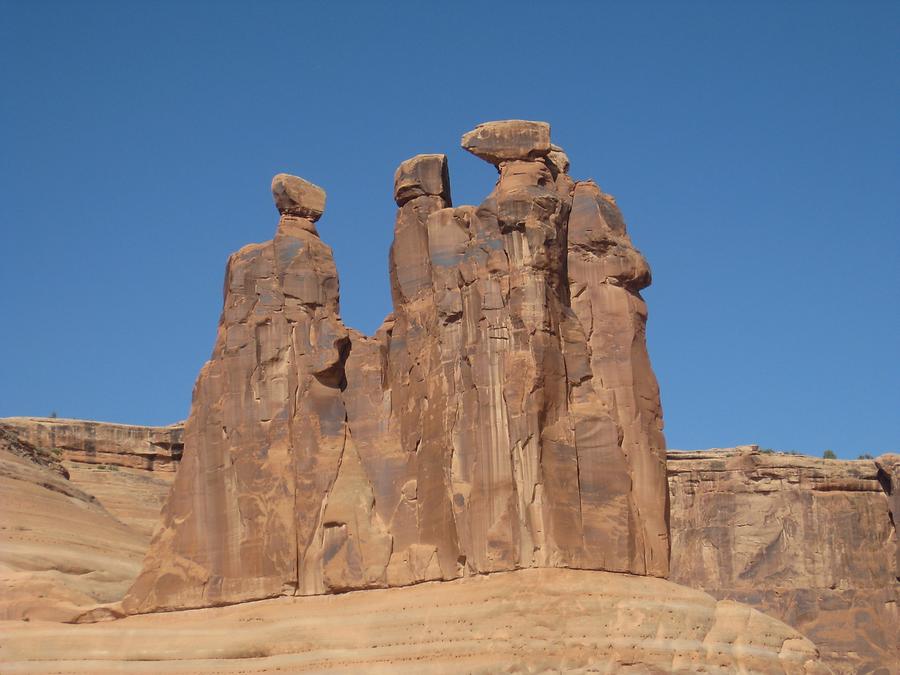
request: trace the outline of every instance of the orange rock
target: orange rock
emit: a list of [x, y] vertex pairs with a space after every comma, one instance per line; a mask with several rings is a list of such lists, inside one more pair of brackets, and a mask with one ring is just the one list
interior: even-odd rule
[[671, 500], [672, 553], [671, 578], [679, 583], [701, 588], [718, 598], [742, 601], [789, 623], [815, 642], [825, 663], [838, 673], [893, 672], [900, 669], [900, 657], [897, 627], [900, 592], [896, 568], [897, 536], [892, 520], [890, 498], [897, 479], [897, 455], [886, 455], [875, 460], [840, 461], [777, 453], [759, 453], [754, 445], [725, 450], [669, 453], [669, 485]]
[[417, 586], [316, 597], [279, 598], [219, 608], [135, 616], [89, 625], [10, 622], [1, 623], [0, 659], [4, 672], [105, 674], [110, 673], [391, 673], [420, 674], [521, 672], [750, 673], [809, 675], [829, 672], [819, 662], [816, 647], [793, 628], [737, 602], [715, 600], [711, 595], [660, 579], [610, 573], [557, 569], [530, 569]]
[[519, 120], [505, 120], [484, 123], [462, 136], [461, 144], [463, 148], [486, 161], [495, 164], [510, 160], [535, 160], [547, 155], [551, 149], [549, 123]]
[[272, 192], [277, 208], [281, 214], [307, 219], [312, 222], [317, 221], [325, 211], [326, 192], [319, 187], [301, 178], [287, 174], [282, 173], [276, 175], [272, 181]]
[[[668, 560], [664, 455], [658, 392], [644, 347], [645, 308], [638, 291], [649, 282], [649, 270], [625, 233], [621, 218], [590, 184], [576, 184], [564, 173], [568, 158], [551, 148], [547, 124], [513, 121], [487, 124], [466, 135], [465, 146], [479, 156], [502, 159], [498, 184], [482, 205], [452, 208], [445, 156], [421, 154], [401, 164], [394, 179], [398, 211], [390, 262], [394, 312], [373, 338], [345, 329], [339, 318], [337, 276], [330, 250], [293, 204], [308, 205], [306, 181], [279, 174], [272, 187], [282, 218], [274, 241], [243, 248], [229, 260], [225, 303], [214, 353], [199, 377], [185, 434], [185, 456], [142, 573], [123, 604], [129, 613], [206, 606], [288, 594], [304, 595], [398, 585], [528, 567], [559, 566], [665, 576]], [[576, 234], [583, 239], [566, 241], [575, 194]]]

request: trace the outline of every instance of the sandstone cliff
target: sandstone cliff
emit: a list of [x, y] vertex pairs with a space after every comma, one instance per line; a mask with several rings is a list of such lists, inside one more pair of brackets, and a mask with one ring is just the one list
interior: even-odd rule
[[360, 588], [386, 587], [529, 567], [557, 566], [665, 576], [668, 570], [664, 443], [657, 385], [647, 358], [644, 336], [646, 308], [638, 292], [651, 281], [647, 264], [630, 242], [615, 202], [592, 182], [573, 182], [565, 153], [551, 144], [548, 124], [512, 121], [484, 124], [463, 137], [463, 147], [498, 166], [499, 181], [482, 205], [451, 208], [446, 157], [422, 154], [401, 164], [394, 179], [397, 214], [390, 266], [395, 311], [372, 338], [344, 327], [339, 316], [338, 279], [330, 248], [319, 238], [316, 222], [325, 210], [325, 192], [300, 178], [279, 174], [271, 187], [281, 218], [273, 241], [243, 248], [229, 259], [224, 306], [213, 355], [199, 376], [185, 433], [185, 455], [143, 571], [123, 604], [129, 612], [209, 606], [288, 594], [309, 595]]
[[30, 417], [0, 418], [0, 428], [12, 434], [24, 444], [50, 454], [71, 485], [94, 497], [109, 514], [148, 540], [159, 520], [160, 510], [169, 492], [183, 449], [183, 424], [177, 424], [165, 427], [138, 426], [86, 420]]
[[25, 441], [37, 447], [52, 448], [61, 453], [61, 458], [69, 462], [133, 468], [154, 471], [174, 471], [183, 451], [183, 428], [180, 424], [167, 427], [152, 427], [73, 419], [29, 417], [0, 418], [0, 424], [12, 430]]
[[897, 672], [900, 668], [898, 632], [899, 569], [897, 565], [897, 456], [886, 455], [875, 460], [839, 461], [791, 455], [758, 453], [753, 445], [743, 448], [697, 452], [669, 452], [668, 462], [672, 536], [671, 580], [707, 591], [716, 597], [742, 601], [785, 621], [815, 642], [826, 662], [839, 672]]

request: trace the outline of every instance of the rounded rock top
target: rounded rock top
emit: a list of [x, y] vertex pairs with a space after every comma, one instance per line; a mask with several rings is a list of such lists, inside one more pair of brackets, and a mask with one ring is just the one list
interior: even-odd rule
[[417, 197], [430, 195], [442, 197], [449, 205], [450, 201], [450, 188], [449, 175], [446, 156], [442, 154], [419, 154], [401, 163], [395, 173], [394, 180], [394, 198], [399, 207]]
[[547, 122], [519, 120], [505, 120], [482, 123], [462, 136], [461, 144], [464, 149], [484, 160], [496, 165], [504, 161], [519, 160], [535, 160], [545, 156], [551, 151], [550, 126]]
[[280, 173], [273, 177], [271, 188], [275, 204], [281, 214], [305, 218], [313, 222], [317, 221], [325, 211], [326, 193], [322, 188], [299, 177], [284, 173]]

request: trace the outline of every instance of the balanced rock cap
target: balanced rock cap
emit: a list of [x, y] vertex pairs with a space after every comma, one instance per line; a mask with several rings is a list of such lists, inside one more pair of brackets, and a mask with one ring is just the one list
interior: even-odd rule
[[395, 173], [394, 180], [394, 198], [399, 207], [417, 197], [429, 195], [440, 196], [449, 204], [450, 200], [450, 188], [448, 168], [446, 155], [440, 154], [420, 154], [402, 162]]
[[488, 122], [479, 125], [473, 130], [468, 132], [462, 136], [461, 144], [463, 148], [482, 159], [496, 165], [504, 161], [517, 160], [533, 160], [547, 155], [551, 149], [549, 124], [544, 122], [517, 120]]
[[277, 208], [282, 215], [290, 215], [308, 219], [313, 222], [317, 221], [325, 211], [326, 194], [323, 189], [299, 177], [283, 173], [275, 175], [272, 181], [272, 193]]

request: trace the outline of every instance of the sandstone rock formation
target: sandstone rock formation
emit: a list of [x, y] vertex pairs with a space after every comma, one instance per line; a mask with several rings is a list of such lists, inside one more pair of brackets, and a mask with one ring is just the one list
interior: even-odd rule
[[159, 519], [160, 510], [169, 492], [183, 449], [183, 424], [161, 427], [153, 427], [59, 418], [0, 418], [0, 428], [13, 433], [25, 444], [50, 452], [71, 485], [94, 497], [109, 514], [148, 540]]
[[[896, 536], [894, 530], [899, 458], [895, 455], [849, 462], [762, 453], [751, 446], [736, 449], [695, 452], [668, 451], [673, 532], [672, 576], [682, 584], [697, 585], [720, 599], [735, 599], [781, 619], [815, 641], [834, 672], [890, 672], [897, 669], [896, 641], [892, 642], [896, 596]], [[134, 451], [128, 436], [122, 436], [121, 463], [114, 461], [115, 446], [106, 445], [107, 466], [62, 460], [63, 451], [30, 446], [0, 421], [0, 444], [14, 459], [0, 453], [0, 522], [7, 524], [0, 534], [1, 617], [32, 619], [32, 631], [40, 619], [65, 620], [106, 616], [90, 612], [97, 604], [119, 600], [138, 569], [140, 556], [107, 514], [98, 516], [97, 499], [113, 516], [141, 536], [140, 552], [146, 550], [150, 529], [173, 474], [127, 468]], [[90, 430], [95, 436], [113, 437], [116, 424], [67, 422], [72, 429]], [[17, 636], [21, 648], [35, 647], [30, 658], [49, 653], [36, 647], [37, 634], [46, 635], [46, 627]], [[103, 672], [99, 666], [65, 662], [65, 671]], [[8, 481], [10, 461], [18, 461], [16, 482]], [[229, 668], [224, 664], [190, 662], [198, 668]], [[168, 433], [178, 428], [146, 429], [148, 435]], [[254, 639], [266, 634], [276, 626], [259, 626]], [[30, 479], [22, 480], [22, 465], [31, 467]], [[265, 618], [279, 624], [280, 609]], [[80, 446], [75, 436], [67, 436], [67, 443]], [[0, 633], [16, 626], [7, 622]], [[410, 653], [425, 647], [409, 647]]]
[[[669, 480], [673, 526], [672, 577], [680, 583], [699, 586], [719, 599], [736, 599], [778, 618], [813, 639], [834, 672], [889, 672], [898, 669], [895, 632], [897, 583], [895, 522], [900, 457], [893, 455], [849, 462], [760, 453], [751, 446], [729, 450], [690, 452], [669, 451]], [[99, 604], [119, 600], [136, 573], [173, 473], [132, 469], [134, 434], [116, 434], [117, 425], [67, 420], [65, 426], [102, 438], [120, 437], [123, 445], [105, 444], [106, 465], [64, 460], [65, 450], [36, 447], [21, 439], [18, 428], [0, 423], [0, 620], [28, 618], [39, 633], [7, 620], [0, 632], [15, 631], [19, 659], [51, 656], [41, 643], [49, 628], [40, 620], [71, 621], [110, 615], [91, 611]], [[278, 634], [288, 612], [276, 604], [271, 614], [262, 611], [247, 644], [259, 643], [269, 650], [266, 636]], [[31, 662], [11, 666], [27, 671], [103, 672], [106, 665], [91, 660], [42, 665]], [[191, 655], [186, 670], [228, 669], [222, 661], [193, 660], [211, 654], [216, 629], [209, 631], [209, 646], [198, 652], [174, 645], [172, 654]], [[87, 652], [119, 640], [113, 626], [131, 627], [132, 623], [114, 622], [94, 641], [86, 632], [70, 634]], [[67, 445], [82, 449], [86, 441], [73, 431], [63, 436]], [[178, 427], [144, 429], [146, 437], [181, 432]], [[166, 627], [187, 626], [173, 614], [165, 614]], [[623, 588], [608, 575], [602, 592]], [[284, 654], [277, 658], [299, 663], [301, 657]], [[67, 628], [53, 629], [53, 636], [70, 635]], [[73, 653], [60, 650], [59, 658], [77, 658]], [[410, 646], [409, 655], [428, 647]], [[125, 667], [114, 660], [109, 669]], [[568, 644], [562, 631], [559, 644]], [[145, 668], [159, 670], [151, 661]]]
[[174, 472], [183, 450], [183, 428], [180, 424], [167, 427], [151, 427], [72, 419], [29, 417], [0, 418], [0, 424], [16, 433], [21, 439], [34, 446], [59, 450], [64, 461], [141, 469], [160, 472]]
[[149, 538], [113, 517], [95, 498], [67, 478], [68, 473], [57, 454], [50, 450], [35, 447], [17, 436], [11, 428], [0, 425], [0, 620], [12, 619], [70, 621], [99, 604], [119, 601], [138, 572]]
[[896, 515], [896, 490], [900, 457], [889, 455], [873, 460], [841, 461], [790, 455], [760, 453], [753, 447], [699, 452], [669, 452], [669, 486], [671, 498], [672, 553], [671, 580], [705, 590], [718, 598], [739, 600], [783, 620], [814, 641], [825, 660], [837, 673], [888, 673], [900, 671], [900, 634], [897, 630], [900, 587], [898, 583]]
[[401, 164], [394, 179], [398, 210], [390, 262], [394, 311], [372, 338], [346, 328], [339, 319], [338, 280], [330, 248], [319, 238], [314, 222], [324, 210], [324, 191], [301, 179], [280, 174], [272, 183], [281, 218], [273, 241], [243, 248], [229, 259], [224, 307], [213, 355], [199, 376], [185, 433], [185, 455], [143, 571], [123, 604], [130, 613], [209, 606], [288, 594], [309, 595], [363, 588], [386, 587], [529, 567], [572, 567], [664, 576], [668, 570], [664, 442], [658, 392], [644, 344], [646, 308], [638, 293], [650, 280], [649, 268], [630, 241], [615, 202], [592, 182], [574, 182], [567, 174], [566, 154], [550, 143], [548, 124], [512, 121], [484, 124], [462, 138], [465, 148], [498, 166], [499, 182], [482, 205], [452, 208], [445, 156], [422, 154]]
[[272, 673], [279, 672], [392, 673], [601, 672], [606, 673], [737, 672], [809, 674], [828, 672], [818, 664], [815, 646], [789, 626], [736, 602], [716, 601], [707, 594], [660, 579], [590, 571], [554, 569], [531, 569], [417, 586], [316, 597], [280, 598], [213, 609], [134, 616], [94, 625], [4, 624], [0, 652], [3, 672], [54, 673]]

